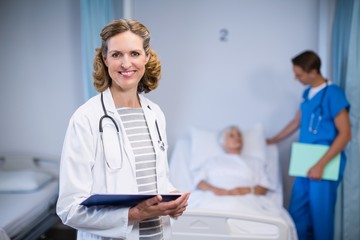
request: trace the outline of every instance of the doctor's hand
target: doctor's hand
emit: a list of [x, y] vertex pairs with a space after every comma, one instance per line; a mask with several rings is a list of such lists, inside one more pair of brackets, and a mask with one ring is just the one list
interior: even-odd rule
[[186, 209], [186, 208], [188, 205], [188, 201], [190, 194], [190, 192], [185, 192], [187, 193], [183, 193], [180, 197], [173, 201], [169, 202], [166, 203], [168, 203], [175, 202], [172, 204], [176, 204], [176, 206], [168, 215], [175, 218], [181, 216]]
[[145, 200], [141, 202], [135, 206], [129, 209], [128, 217], [130, 221], [140, 222], [145, 219], [161, 216], [166, 216], [168, 215], [172, 217], [177, 217], [183, 214], [188, 204], [188, 199], [191, 193], [187, 192], [188, 193], [183, 193], [180, 197], [175, 200], [167, 202], [161, 202], [162, 198], [160, 194], [152, 198]]

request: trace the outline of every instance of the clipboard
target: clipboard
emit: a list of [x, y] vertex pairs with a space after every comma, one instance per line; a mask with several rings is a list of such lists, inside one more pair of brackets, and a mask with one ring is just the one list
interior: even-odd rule
[[[81, 205], [83, 205], [87, 207], [94, 206], [111, 206], [128, 207], [132, 207], [136, 205], [140, 202], [147, 199], [157, 196], [159, 194], [93, 194], [81, 203]], [[181, 196], [181, 194], [179, 193], [170, 193], [168, 194], [160, 194], [162, 197], [162, 202], [166, 202], [174, 200]]]
[[[307, 177], [307, 173], [310, 168], [322, 157], [329, 148], [329, 146], [325, 145], [314, 144], [300, 143], [296, 142], [292, 144], [289, 171], [289, 176], [296, 176]], [[332, 180], [336, 181], [338, 180], [340, 164], [340, 154], [338, 154], [325, 166], [323, 174], [322, 179], [327, 180]]]

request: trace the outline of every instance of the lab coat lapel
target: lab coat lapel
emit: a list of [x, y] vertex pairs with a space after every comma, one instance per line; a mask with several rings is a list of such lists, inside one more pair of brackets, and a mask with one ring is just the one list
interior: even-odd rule
[[156, 114], [151, 107], [149, 103], [146, 98], [142, 95], [138, 95], [140, 96], [141, 105], [145, 115], [146, 120], [149, 130], [151, 137], [152, 142], [154, 147], [157, 158], [158, 160], [159, 152], [158, 144], [157, 142], [159, 137], [158, 134], [156, 126]]

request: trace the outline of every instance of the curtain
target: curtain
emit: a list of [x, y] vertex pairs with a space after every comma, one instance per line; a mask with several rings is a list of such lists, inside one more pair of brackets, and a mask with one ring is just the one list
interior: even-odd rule
[[114, 0], [81, 0], [81, 29], [82, 63], [82, 75], [84, 90], [85, 101], [86, 100], [93, 96], [97, 94], [97, 92], [93, 85], [92, 75], [93, 71], [93, 62], [95, 54], [95, 49], [100, 47], [101, 45], [100, 33], [103, 27], [110, 22], [115, 18], [114, 9]]
[[360, 115], [360, 0], [337, 0], [333, 25], [332, 44], [332, 66], [333, 80], [343, 88], [351, 105], [350, 117], [352, 132], [352, 139], [346, 149], [348, 159], [343, 180], [339, 190], [336, 213], [336, 225], [338, 226], [335, 232], [336, 239], [360, 239], [360, 176], [359, 172], [360, 168], [360, 131], [359, 127]]

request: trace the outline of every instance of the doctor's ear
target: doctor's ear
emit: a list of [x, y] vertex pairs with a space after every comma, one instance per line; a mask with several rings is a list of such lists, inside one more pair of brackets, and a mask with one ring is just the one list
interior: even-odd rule
[[104, 63], [108, 68], [107, 59], [106, 57], [102, 57]]
[[146, 63], [148, 63], [150, 59], [151, 55], [151, 53], [150, 53], [146, 55]]

